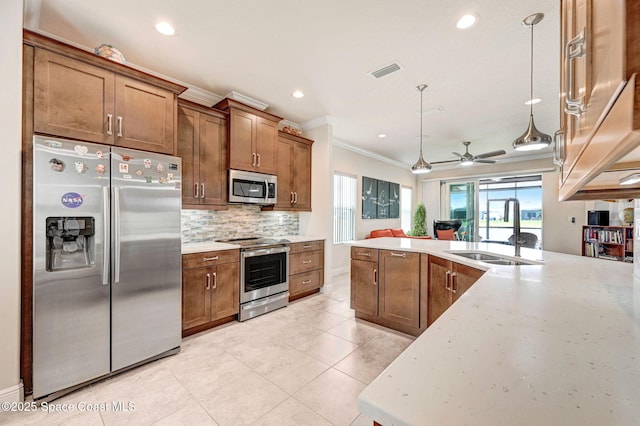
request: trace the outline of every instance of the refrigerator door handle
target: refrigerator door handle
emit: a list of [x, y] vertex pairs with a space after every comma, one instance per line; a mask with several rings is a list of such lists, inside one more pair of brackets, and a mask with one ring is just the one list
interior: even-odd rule
[[120, 188], [114, 185], [113, 190], [113, 197], [114, 205], [113, 214], [114, 236], [114, 283], [118, 283], [120, 279]]
[[109, 188], [105, 186], [103, 189], [103, 257], [102, 280], [103, 285], [109, 285], [109, 267], [110, 263], [109, 260], [110, 242], [109, 237], [110, 233], [109, 226]]

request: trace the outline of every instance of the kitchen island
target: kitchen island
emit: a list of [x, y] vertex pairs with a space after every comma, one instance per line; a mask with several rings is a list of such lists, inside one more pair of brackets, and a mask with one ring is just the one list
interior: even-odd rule
[[537, 265], [503, 266], [474, 261], [449, 253], [450, 250], [477, 250], [513, 256], [513, 247], [494, 244], [388, 238], [352, 242], [352, 246], [425, 253], [487, 271], [480, 279], [363, 391], [359, 398], [359, 411], [382, 425], [604, 424], [613, 425], [637, 424], [640, 410], [640, 280], [633, 278], [633, 265], [530, 249], [522, 249], [522, 259], [541, 262]]

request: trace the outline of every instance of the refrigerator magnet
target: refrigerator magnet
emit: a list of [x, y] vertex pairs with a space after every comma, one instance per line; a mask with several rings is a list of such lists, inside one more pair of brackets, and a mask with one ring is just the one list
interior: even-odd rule
[[96, 152], [96, 157], [99, 159], [103, 159], [104, 157], [103, 151], [99, 150], [97, 151]]
[[136, 171], [136, 175], [138, 176], [142, 176], [143, 174], [142, 169], [141, 171], [140, 169]]
[[144, 166], [146, 169], [150, 169], [152, 164], [152, 161], [149, 159], [144, 159], [143, 162]]
[[165, 171], [165, 167], [162, 163], [158, 163], [157, 167], [156, 168], [157, 172], [159, 173], [163, 173]]
[[105, 166], [102, 164], [98, 164], [95, 169], [96, 172], [99, 178], [101, 178], [105, 171]]
[[133, 158], [130, 156], [126, 155], [122, 155], [122, 160], [126, 162], [130, 161]]
[[152, 177], [150, 176], [145, 176], [146, 183], [152, 183]]
[[74, 150], [76, 153], [77, 154], [82, 156], [88, 153], [88, 147], [84, 145], [75, 145]]
[[167, 173], [167, 181], [171, 182], [172, 180], [173, 182], [174, 175], [173, 173]]
[[61, 197], [61, 201], [62, 205], [68, 208], [76, 208], [82, 205], [83, 201], [83, 197], [79, 193], [73, 192], [67, 192]]
[[50, 166], [53, 171], [57, 172], [61, 172], [65, 169], [65, 165], [63, 161], [56, 158], [51, 158], [49, 161]]
[[120, 163], [119, 166], [119, 172], [122, 173], [128, 173], [129, 171], [128, 164], [126, 163]]
[[86, 165], [82, 162], [75, 162], [75, 168], [78, 173], [85, 173], [87, 169]]
[[132, 176], [129, 174], [125, 174], [121, 177], [123, 177], [123, 179], [132, 179]]
[[159, 179], [159, 183], [162, 184], [166, 184], [167, 182], [166, 178], [164, 177], [160, 177]]

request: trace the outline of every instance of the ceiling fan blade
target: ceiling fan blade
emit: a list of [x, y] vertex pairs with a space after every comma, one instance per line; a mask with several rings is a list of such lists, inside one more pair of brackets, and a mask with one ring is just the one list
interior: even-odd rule
[[450, 160], [440, 161], [430, 162], [431, 165], [433, 165], [449, 163], [459, 162], [461, 160], [457, 159], [453, 159], [455, 160]]
[[463, 158], [463, 155], [457, 152], [452, 152], [452, 154], [461, 158]]
[[474, 163], [478, 163], [493, 164], [497, 162], [498, 160], [479, 159], [476, 159], [475, 158]]
[[507, 154], [505, 150], [495, 150], [497, 151], [493, 151], [477, 155], [475, 158], [485, 158], [490, 157]]

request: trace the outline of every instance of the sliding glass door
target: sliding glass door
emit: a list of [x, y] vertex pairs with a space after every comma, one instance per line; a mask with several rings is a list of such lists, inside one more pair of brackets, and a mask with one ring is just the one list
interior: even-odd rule
[[443, 204], [443, 211], [441, 215], [442, 219], [459, 219], [463, 222], [458, 232], [459, 238], [466, 241], [477, 241], [477, 220], [476, 213], [478, 209], [477, 180], [465, 180], [467, 181], [446, 182], [442, 182], [443, 198], [441, 199], [446, 200]]

